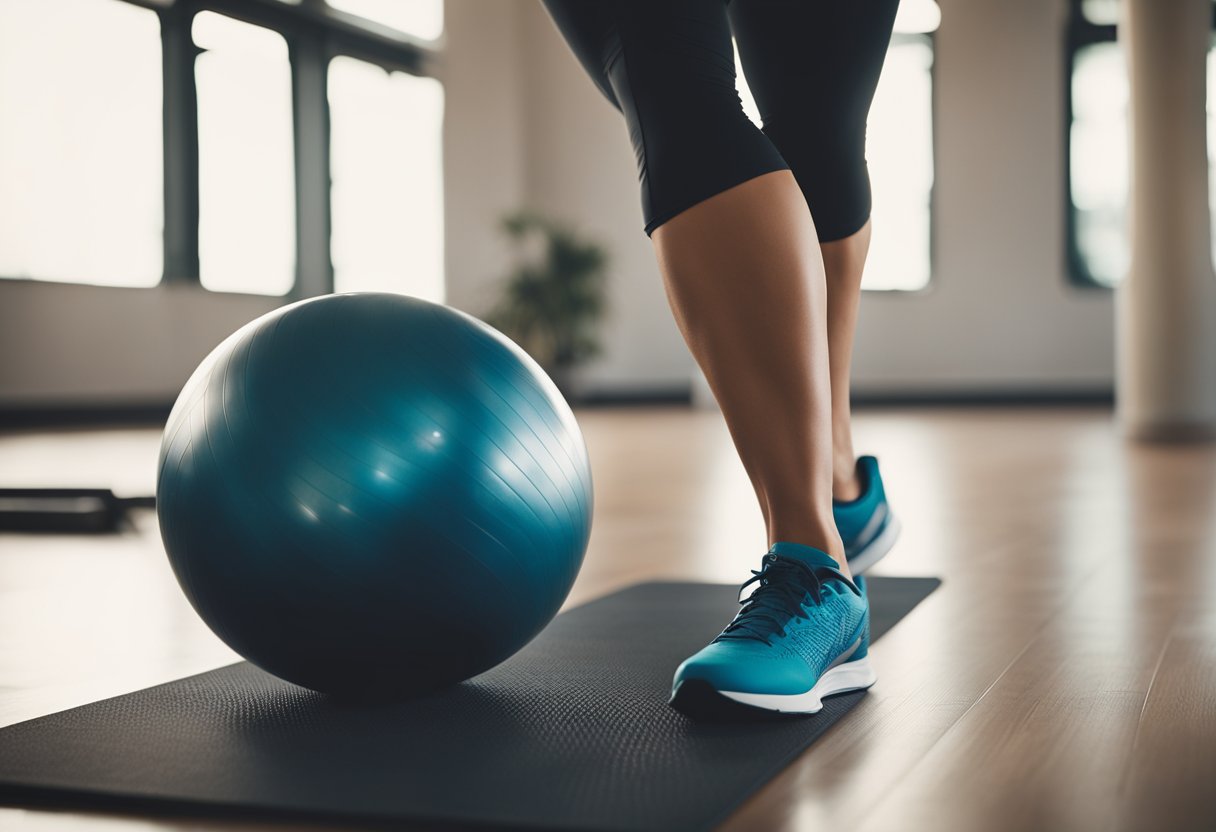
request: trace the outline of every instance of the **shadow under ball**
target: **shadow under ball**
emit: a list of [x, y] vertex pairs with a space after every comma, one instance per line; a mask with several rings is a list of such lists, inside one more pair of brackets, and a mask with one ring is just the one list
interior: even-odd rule
[[161, 447], [157, 489], [159, 526], [173, 570], [192, 605], [216, 634], [244, 658], [281, 678], [318, 691], [357, 697], [403, 696], [458, 682], [493, 667], [520, 649], [552, 619], [567, 596], [582, 563], [591, 528], [593, 493], [587, 450], [570, 407], [538, 364], [510, 339], [472, 316], [442, 305], [392, 293], [328, 295], [286, 306], [249, 323], [218, 346], [188, 380], [168, 419]]

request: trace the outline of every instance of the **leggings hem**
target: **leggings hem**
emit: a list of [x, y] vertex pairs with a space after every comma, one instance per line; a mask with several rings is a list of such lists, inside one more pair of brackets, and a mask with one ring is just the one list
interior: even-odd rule
[[861, 231], [871, 218], [870, 212], [867, 212], [860, 220], [846, 225], [842, 224], [838, 224], [830, 230], [825, 232], [820, 232], [817, 226], [818, 237], [820, 244], [825, 243], [836, 242], [851, 237]]
[[729, 180], [725, 183], [719, 183], [702, 195], [690, 198], [678, 207], [662, 212], [645, 224], [644, 231], [648, 238], [652, 236], [654, 230], [663, 224], [687, 210], [719, 194], [766, 174], [782, 170], [790, 170], [789, 164], [783, 161], [779, 164], [766, 165], [741, 177], [735, 177], [733, 181]]

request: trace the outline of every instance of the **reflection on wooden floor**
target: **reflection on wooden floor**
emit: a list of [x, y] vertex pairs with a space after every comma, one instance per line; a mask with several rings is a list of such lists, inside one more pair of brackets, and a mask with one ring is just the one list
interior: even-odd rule
[[[864, 410], [857, 418], [858, 450], [879, 455], [893, 505], [904, 520], [904, 538], [874, 574], [939, 575], [945, 584], [872, 649], [880, 681], [854, 710], [785, 772], [755, 795], [726, 825], [731, 830], [783, 829], [950, 830], [1062, 829], [1095, 830], [1216, 829], [1216, 445], [1136, 445], [1122, 440], [1106, 409], [916, 409]], [[144, 514], [131, 534], [96, 539], [0, 535], [0, 725], [219, 666], [235, 657], [199, 623], [177, 588], [161, 553], [153, 515]], [[592, 548], [569, 603], [573, 605], [642, 579], [673, 578], [742, 582], [765, 548], [760, 515], [718, 413], [680, 409], [580, 411], [593, 462], [597, 502]], [[128, 494], [150, 490], [158, 436], [155, 429], [112, 430], [0, 435], [0, 479], [11, 485], [108, 485]], [[0, 809], [0, 829], [238, 829], [245, 825]]]

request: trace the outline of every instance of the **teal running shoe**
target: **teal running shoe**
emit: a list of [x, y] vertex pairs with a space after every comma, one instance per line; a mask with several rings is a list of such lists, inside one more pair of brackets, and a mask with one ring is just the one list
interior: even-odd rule
[[743, 709], [785, 713], [812, 714], [821, 710], [823, 697], [870, 687], [877, 679], [868, 659], [870, 609], [863, 589], [839, 572], [836, 562], [822, 550], [796, 543], [777, 542], [764, 557], [762, 565], [742, 587], [758, 584], [742, 605], [734, 620], [706, 647], [682, 663], [675, 674], [670, 705], [696, 718], [712, 718]]
[[857, 459], [856, 470], [863, 491], [854, 501], [833, 501], [833, 515], [844, 546], [849, 569], [855, 575], [859, 575], [879, 561], [891, 550], [901, 531], [900, 521], [892, 512], [887, 501], [876, 457], [863, 456]]

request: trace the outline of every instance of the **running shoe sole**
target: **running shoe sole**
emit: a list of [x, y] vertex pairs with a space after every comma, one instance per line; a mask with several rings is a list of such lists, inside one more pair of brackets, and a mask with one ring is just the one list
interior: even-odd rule
[[674, 692], [670, 704], [678, 710], [696, 719], [741, 719], [780, 715], [807, 715], [817, 713], [823, 708], [823, 699], [827, 697], [867, 689], [875, 683], [876, 675], [867, 657], [833, 667], [825, 672], [811, 689], [801, 694], [780, 695], [743, 692], [719, 691], [703, 680], [693, 679], [681, 683]]

